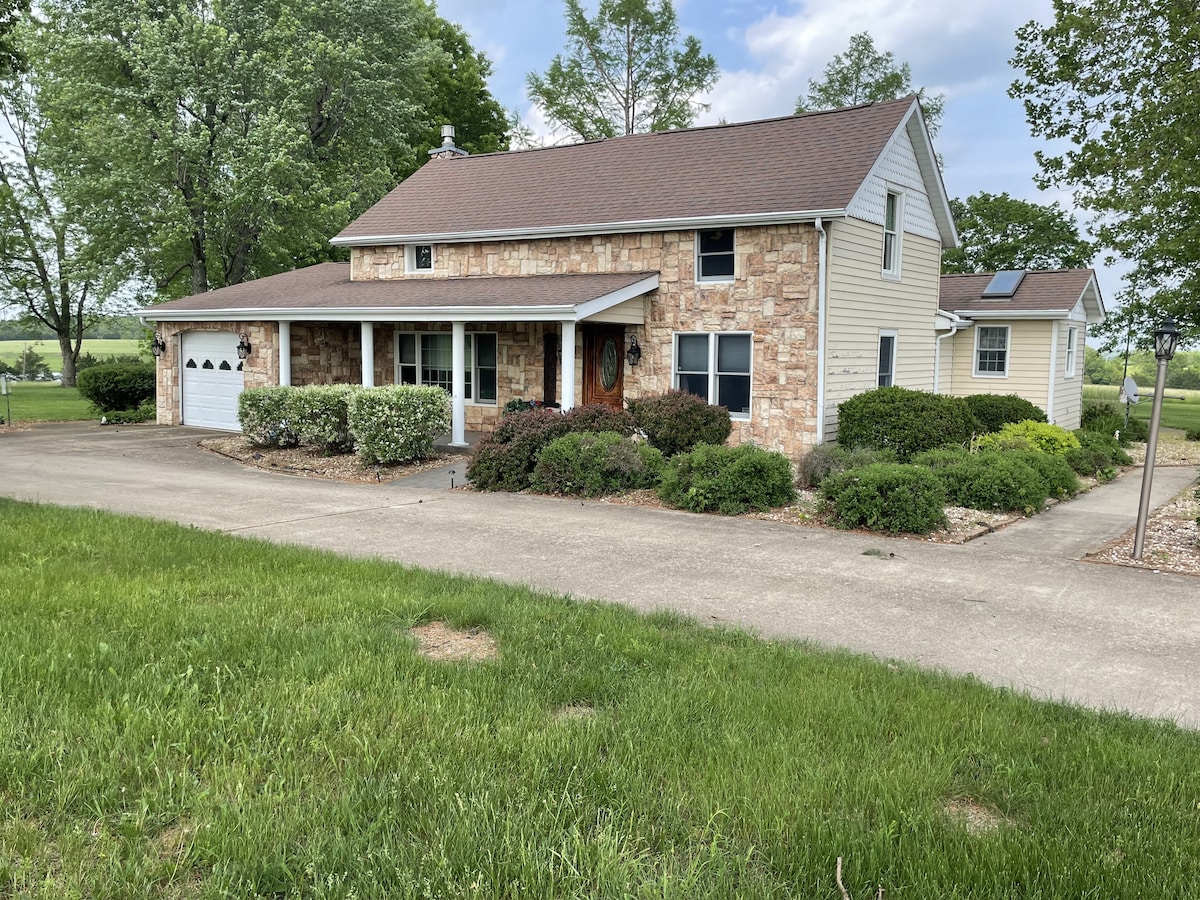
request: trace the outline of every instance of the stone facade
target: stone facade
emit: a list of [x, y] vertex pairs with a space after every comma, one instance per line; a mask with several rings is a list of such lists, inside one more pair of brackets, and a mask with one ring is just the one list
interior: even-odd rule
[[274, 322], [161, 322], [156, 325], [167, 347], [156, 366], [156, 403], [158, 424], [169, 425], [182, 424], [182, 399], [180, 382], [182, 339], [183, 332], [196, 331], [222, 331], [236, 334], [245, 332], [253, 350], [243, 365], [245, 388], [275, 385], [279, 384], [278, 363], [278, 324]]

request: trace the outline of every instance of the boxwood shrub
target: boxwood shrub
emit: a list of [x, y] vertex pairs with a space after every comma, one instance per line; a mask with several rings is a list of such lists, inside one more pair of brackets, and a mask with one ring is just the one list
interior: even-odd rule
[[475, 488], [485, 490], [520, 491], [529, 488], [540, 452], [557, 438], [570, 432], [570, 422], [556, 409], [541, 407], [512, 413], [503, 417], [492, 432], [479, 441], [468, 465], [467, 473]]
[[244, 436], [256, 445], [263, 447], [292, 447], [298, 444], [299, 438], [293, 423], [293, 411], [291, 407], [291, 396], [296, 388], [284, 386], [248, 388], [241, 392], [238, 398], [238, 417]]
[[624, 436], [632, 436], [636, 429], [635, 420], [630, 412], [601, 403], [592, 403], [572, 408], [564, 414], [571, 432], [582, 433], [614, 432]]
[[724, 444], [733, 429], [728, 409], [711, 405], [695, 395], [681, 391], [670, 391], [664, 394], [628, 401], [628, 407], [638, 429], [644, 434], [651, 445], [659, 449], [667, 457], [689, 451], [701, 444], [717, 445]]
[[391, 385], [354, 391], [347, 396], [347, 417], [359, 456], [371, 463], [407, 462], [432, 455], [435, 437], [449, 430], [451, 422], [450, 395], [442, 388], [430, 386]]
[[541, 451], [531, 480], [532, 489], [543, 493], [566, 494], [593, 497], [638, 488], [652, 487], [657, 483], [665, 464], [661, 452], [647, 444], [615, 432], [588, 433], [568, 433], [556, 439]]
[[1069, 451], [1064, 458], [1077, 474], [1087, 476], [1097, 476], [1110, 481], [1116, 474], [1116, 467], [1131, 464], [1133, 460], [1121, 447], [1118, 441], [1111, 435], [1080, 429], [1073, 433], [1081, 445], [1079, 449]]
[[834, 524], [842, 528], [864, 528], [875, 531], [924, 534], [946, 525], [944, 509], [946, 498], [944, 485], [931, 470], [918, 466], [889, 463], [878, 463], [831, 475], [822, 486], [822, 494], [832, 512]]
[[797, 467], [797, 481], [802, 488], [818, 488], [830, 475], [880, 462], [896, 462], [896, 454], [889, 450], [876, 450], [864, 448], [848, 448], [835, 444], [820, 444], [815, 446], [801, 458]]
[[965, 397], [964, 400], [975, 418], [986, 432], [997, 432], [1006, 424], [1025, 421], [1048, 422], [1046, 415], [1041, 408], [1017, 395], [978, 394]]
[[1078, 477], [1068, 461], [1065, 454], [1056, 454], [1035, 450], [1014, 452], [1010, 455], [1030, 466], [1040, 477], [1047, 497], [1061, 499], [1073, 497], [1078, 493], [1079, 487]]
[[349, 423], [349, 399], [353, 393], [363, 389], [357, 385], [314, 385], [292, 388], [285, 402], [289, 426], [297, 436], [300, 445], [310, 446], [326, 454], [348, 453], [354, 449], [354, 440]]
[[1064, 455], [1071, 450], [1080, 448], [1079, 441], [1073, 434], [1058, 426], [1032, 421], [1005, 424], [998, 432], [979, 436], [974, 443], [975, 448], [982, 451], [991, 450], [1036, 450], [1054, 455]]
[[838, 408], [838, 444], [852, 448], [861, 447], [894, 451], [901, 461], [906, 461], [914, 454], [949, 444], [960, 444], [969, 441], [980, 428], [963, 399], [897, 387], [885, 387], [865, 392], [842, 402]]
[[768, 451], [749, 443], [735, 447], [701, 444], [689, 452], [677, 454], [669, 460], [658, 491], [659, 496], [670, 505], [697, 512], [718, 511], [727, 515], [738, 515], [750, 509], [763, 510], [792, 502], [796, 498], [791, 461], [781, 453]]
[[114, 363], [97, 365], [78, 372], [76, 382], [80, 395], [91, 403], [99, 411], [103, 413], [136, 410], [143, 402], [155, 398], [156, 386], [155, 366], [150, 363], [135, 362], [131, 363]]
[[951, 505], [981, 510], [1016, 510], [1031, 514], [1041, 509], [1049, 492], [1048, 486], [1038, 471], [1016, 453], [1008, 452], [973, 453], [962, 461], [932, 471], [945, 487], [946, 498]]
[[936, 470], [964, 461], [971, 456], [971, 452], [964, 447], [955, 445], [930, 450], [914, 455], [910, 461], [912, 465], [917, 465]]

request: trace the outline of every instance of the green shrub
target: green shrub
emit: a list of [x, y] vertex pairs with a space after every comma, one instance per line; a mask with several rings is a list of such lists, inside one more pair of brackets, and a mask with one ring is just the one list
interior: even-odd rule
[[944, 509], [946, 499], [943, 485], [930, 469], [911, 465], [878, 463], [832, 475], [822, 484], [822, 494], [832, 511], [834, 523], [840, 528], [864, 528], [875, 531], [922, 534], [938, 529], [946, 524]]
[[292, 388], [285, 403], [289, 425], [301, 445], [311, 446], [326, 454], [347, 453], [354, 449], [354, 439], [350, 429], [348, 405], [351, 395], [362, 388], [357, 385], [313, 385], [302, 387]]
[[1073, 432], [1081, 446], [1081, 450], [1106, 454], [1106, 463], [1116, 466], [1132, 465], [1132, 459], [1129, 455], [1121, 446], [1118, 440], [1111, 435], [1080, 429]]
[[1054, 455], [1064, 455], [1069, 451], [1080, 447], [1079, 441], [1073, 434], [1058, 426], [1036, 421], [1024, 421], [1005, 425], [997, 432], [980, 436], [974, 440], [974, 448], [981, 451], [992, 450], [1037, 450]]
[[1081, 429], [1117, 437], [1121, 447], [1127, 447], [1134, 442], [1145, 442], [1148, 438], [1148, 424], [1130, 415], [1127, 423], [1124, 411], [1112, 404], [1101, 402], [1089, 402], [1084, 405], [1081, 415]]
[[435, 437], [449, 430], [451, 423], [451, 397], [443, 388], [428, 386], [393, 385], [359, 390], [349, 393], [347, 400], [349, 425], [359, 456], [371, 463], [407, 462], [432, 455]]
[[1188, 429], [1185, 433], [1186, 440], [1191, 441], [1200, 441], [1200, 428], [1196, 428], [1194, 429]]
[[568, 433], [554, 440], [540, 452], [531, 481], [532, 489], [544, 493], [567, 494], [593, 497], [637, 488], [652, 487], [657, 483], [664, 466], [663, 456], [657, 449], [615, 432], [587, 433]]
[[145, 401], [155, 397], [156, 385], [155, 365], [149, 363], [136, 362], [132, 363], [112, 363], [93, 366], [78, 373], [76, 382], [80, 395], [102, 413], [131, 410], [135, 410]]
[[593, 403], [572, 408], [564, 414], [570, 431], [577, 433], [590, 433], [613, 432], [627, 437], [633, 435], [636, 429], [635, 421], [631, 413], [622, 409], [618, 409], [603, 403]]
[[292, 447], [298, 444], [299, 438], [292, 421], [291, 397], [296, 389], [288, 386], [274, 386], [245, 389], [238, 396], [238, 419], [245, 437], [259, 447]]
[[[1038, 475], [1045, 489], [1045, 496], [1060, 499], [1072, 498], [1078, 493], [1079, 487], [1078, 477], [1064, 454], [1053, 454], [1036, 450], [1018, 451], [1011, 455], [1030, 466]], [[1072, 452], [1081, 448], [1072, 448]]]
[[505, 415], [491, 434], [485, 436], [477, 445], [467, 469], [468, 476], [476, 488], [486, 490], [521, 491], [528, 488], [541, 451], [557, 438], [569, 433], [570, 426], [565, 416], [555, 409], [540, 407]]
[[717, 445], [724, 444], [733, 429], [729, 412], [723, 407], [711, 406], [699, 397], [683, 391], [670, 391], [665, 394], [628, 401], [628, 407], [637, 427], [646, 437], [649, 443], [668, 457], [691, 450], [701, 444]]
[[861, 448], [849, 449], [836, 444], [820, 444], [815, 446], [800, 459], [797, 469], [797, 479], [800, 486], [807, 488], [818, 488], [831, 475], [851, 469], [863, 467], [875, 463], [887, 463], [896, 461], [896, 456], [892, 451]]
[[155, 419], [157, 414], [156, 403], [155, 399], [147, 399], [140, 404], [136, 410], [110, 411], [104, 415], [104, 424], [114, 425], [143, 423]]
[[737, 515], [750, 509], [763, 510], [792, 502], [796, 498], [791, 461], [780, 453], [767, 451], [752, 444], [745, 444], [735, 447], [701, 444], [689, 452], [677, 454], [669, 461], [659, 488], [659, 496], [670, 505], [696, 512], [718, 511], [727, 515]]
[[956, 445], [949, 446], [926, 451], [915, 455], [910, 459], [910, 464], [937, 470], [966, 460], [971, 456], [970, 451], [963, 447]]
[[975, 418], [986, 432], [997, 432], [1006, 424], [1026, 421], [1047, 422], [1046, 414], [1040, 407], [1014, 394], [1001, 395], [993, 394], [977, 394], [963, 398]]
[[860, 447], [893, 450], [902, 462], [917, 453], [950, 444], [963, 444], [980, 428], [963, 399], [895, 387], [885, 387], [865, 392], [842, 402], [838, 408], [838, 444], [850, 448]]
[[953, 505], [982, 510], [1018, 510], [1031, 514], [1041, 509], [1050, 490], [1040, 474], [1016, 453], [1008, 452], [975, 453], [963, 461], [938, 469], [934, 473], [944, 485], [947, 499]]

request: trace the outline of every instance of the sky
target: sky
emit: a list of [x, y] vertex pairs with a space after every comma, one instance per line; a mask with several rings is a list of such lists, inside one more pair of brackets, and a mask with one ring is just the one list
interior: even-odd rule
[[[791, 114], [797, 97], [807, 92], [809, 78], [819, 78], [833, 56], [845, 50], [853, 34], [869, 31], [879, 51], [893, 51], [897, 62], [910, 64], [914, 86], [945, 95], [945, 110], [935, 146], [945, 162], [944, 179], [949, 196], [963, 198], [984, 190], [1042, 203], [1056, 201], [1073, 211], [1069, 193], [1038, 190], [1032, 179], [1038, 170], [1034, 152], [1045, 144], [1031, 137], [1021, 102], [1008, 97], [1007, 89], [1017, 75], [1009, 64], [1016, 42], [1015, 29], [1032, 19], [1047, 25], [1054, 19], [1050, 0], [819, 0], [767, 3], [755, 0], [675, 0], [681, 35], [695, 35], [720, 66], [719, 82], [704, 100], [711, 108], [697, 117], [696, 125], [745, 121]], [[489, 88], [500, 103], [521, 113], [523, 121], [540, 134], [548, 134], [546, 125], [525, 94], [525, 77], [530, 72], [543, 72], [566, 44], [564, 5], [550, 0], [438, 0], [439, 14], [462, 25], [495, 66]], [[1111, 310], [1125, 265], [1106, 267], [1096, 262], [1101, 294]], [[587, 8], [594, 13], [597, 0], [585, 0]]]

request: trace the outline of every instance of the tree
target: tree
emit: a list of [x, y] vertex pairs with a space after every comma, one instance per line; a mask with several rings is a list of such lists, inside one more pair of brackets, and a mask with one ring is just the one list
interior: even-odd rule
[[1200, 325], [1200, 194], [1200, 68], [1200, 19], [1194, 3], [1177, 0], [1054, 0], [1055, 21], [1046, 27], [1032, 21], [1018, 30], [1013, 65], [1024, 73], [1010, 86], [1010, 95], [1022, 100], [1033, 135], [1055, 142], [1054, 148], [1037, 152], [1039, 186], [1069, 187], [1077, 205], [1095, 214], [1093, 229], [1099, 243], [1133, 262], [1123, 306], [1101, 326], [1111, 345], [1130, 329], [1144, 344], [1158, 318], [1170, 313], [1195, 336]]
[[1043, 205], [1014, 198], [1005, 193], [999, 195], [982, 192], [962, 200], [954, 198], [949, 201], [957, 224], [961, 246], [943, 251], [942, 273], [991, 272], [1010, 269], [1039, 269], [1084, 268], [1090, 266], [1094, 251], [1092, 246], [1081, 237], [1074, 219], [1056, 203]]
[[1084, 366], [1084, 381], [1089, 384], [1104, 385], [1115, 385], [1121, 382], [1123, 369], [1121, 360], [1108, 358], [1092, 347], [1085, 345]]
[[715, 84], [719, 70], [715, 58], [702, 52], [700, 42], [693, 36], [686, 37], [681, 44], [675, 10], [670, 0], [660, 0], [656, 7], [647, 0], [601, 0], [595, 19], [588, 19], [579, 0], [566, 0], [568, 53], [557, 55], [544, 75], [532, 73], [527, 76], [528, 93], [556, 129], [564, 130], [583, 140], [691, 126], [696, 112], [707, 108], [694, 99]]
[[893, 52], [879, 53], [870, 34], [863, 32], [852, 36], [846, 52], [836, 55], [825, 67], [823, 80], [809, 79], [809, 95], [798, 97], [794, 112], [801, 113], [883, 101], [914, 95], [920, 100], [930, 134], [935, 135], [939, 128], [945, 99], [943, 94], [929, 95], [925, 88], [913, 89], [909, 63], [897, 65]]

